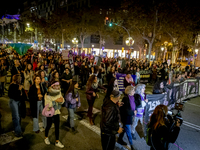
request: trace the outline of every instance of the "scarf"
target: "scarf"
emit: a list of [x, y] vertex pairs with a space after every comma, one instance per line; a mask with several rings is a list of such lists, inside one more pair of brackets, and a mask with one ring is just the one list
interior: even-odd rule
[[132, 96], [128, 95], [131, 107], [132, 110], [135, 110], [135, 101], [134, 96]]
[[98, 87], [98, 82], [94, 83], [93, 82], [92, 87], [93, 89], [97, 89]]
[[61, 90], [61, 89], [56, 90], [58, 89], [53, 89], [51, 86], [48, 90], [48, 95], [52, 96], [56, 96], [60, 94]]
[[144, 101], [145, 96], [144, 92], [143, 94], [139, 94], [141, 97], [141, 101]]

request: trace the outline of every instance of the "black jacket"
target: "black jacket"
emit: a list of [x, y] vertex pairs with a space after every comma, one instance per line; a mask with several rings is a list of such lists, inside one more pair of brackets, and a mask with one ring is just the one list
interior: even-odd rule
[[[121, 120], [124, 125], [128, 124], [132, 124], [132, 122], [134, 114], [134, 110], [131, 109], [130, 101], [128, 95], [125, 95], [122, 100], [123, 104], [124, 102], [123, 106], [120, 107], [120, 110]], [[136, 106], [135, 109], [136, 111]]]
[[17, 84], [11, 84], [9, 88], [8, 93], [9, 98], [15, 100], [15, 101], [19, 101], [20, 105], [19, 106], [19, 113], [22, 118], [25, 118], [26, 114], [26, 106], [25, 102], [27, 99], [27, 97], [23, 88], [20, 92], [19, 87], [19, 85]]
[[173, 131], [169, 132], [169, 131], [168, 127], [164, 125], [159, 127], [155, 130], [153, 130], [152, 136], [152, 140], [154, 147], [155, 148], [151, 147], [151, 150], [168, 150], [168, 147], [169, 143], [174, 143], [176, 140], [179, 134], [180, 128], [178, 127], [174, 127]]
[[138, 108], [142, 107], [141, 98], [142, 97], [138, 94], [134, 94], [135, 101], [136, 107], [137, 108]]
[[119, 129], [120, 116], [119, 112], [119, 108], [117, 104], [113, 103], [110, 99], [106, 99], [103, 104], [102, 107], [102, 113], [100, 127], [101, 127], [101, 131], [102, 133], [111, 134], [117, 134]]
[[[37, 101], [39, 100], [37, 92], [37, 89], [35, 84], [33, 84], [30, 88], [28, 95], [30, 103], [31, 113], [31, 114], [33, 118], [37, 118]], [[43, 97], [42, 100], [43, 106], [44, 108], [44, 97], [47, 91], [46, 92], [46, 87], [44, 87], [41, 83], [40, 87], [41, 93]]]

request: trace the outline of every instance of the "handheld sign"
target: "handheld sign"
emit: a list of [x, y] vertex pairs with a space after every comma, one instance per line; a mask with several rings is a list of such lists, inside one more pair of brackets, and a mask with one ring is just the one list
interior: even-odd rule
[[100, 66], [101, 61], [101, 57], [97, 56], [95, 56], [94, 65], [94, 66], [98, 65], [96, 66]]

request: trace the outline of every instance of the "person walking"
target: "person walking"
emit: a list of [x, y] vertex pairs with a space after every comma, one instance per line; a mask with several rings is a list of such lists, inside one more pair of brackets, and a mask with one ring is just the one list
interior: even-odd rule
[[124, 132], [123, 131], [123, 127], [122, 129], [119, 125], [120, 121], [120, 117], [119, 106], [121, 106], [121, 103], [119, 103], [120, 97], [122, 93], [121, 91], [114, 91], [116, 90], [112, 91], [110, 98], [107, 98], [104, 102], [102, 106], [101, 112], [102, 112], [100, 125], [101, 131], [101, 139], [102, 149], [105, 150], [114, 150], [116, 141], [116, 134]]
[[86, 86], [86, 96], [89, 107], [88, 109], [88, 113], [87, 116], [88, 114], [90, 124], [92, 125], [94, 124], [92, 119], [92, 115], [93, 105], [97, 96], [98, 97], [100, 96], [97, 94], [98, 90], [98, 88], [104, 89], [106, 93], [106, 89], [103, 87], [101, 87], [98, 85], [97, 76], [93, 75], [91, 75], [88, 80]]
[[65, 107], [66, 107], [68, 111], [68, 115], [67, 126], [69, 126], [72, 130], [72, 131], [74, 134], [77, 133], [77, 132], [74, 127], [74, 114], [77, 108], [79, 108], [81, 105], [80, 99], [80, 95], [78, 91], [78, 80], [76, 80], [75, 77], [72, 81], [72, 83], [69, 88], [66, 94], [65, 95]]
[[145, 89], [146, 85], [144, 84], [138, 84], [136, 87], [135, 93], [134, 96], [136, 106], [137, 110], [137, 114], [134, 119], [132, 126], [132, 135], [133, 139], [136, 139], [135, 134], [135, 129], [138, 124], [139, 119], [141, 123], [143, 126], [143, 122], [144, 106], [145, 108], [147, 101], [148, 103], [148, 99], [146, 99]]
[[45, 129], [45, 138], [44, 140], [45, 144], [50, 145], [50, 140], [49, 142], [48, 134], [53, 122], [54, 122], [55, 128], [55, 133], [56, 139], [55, 146], [59, 147], [60, 148], [64, 148], [64, 146], [59, 140], [59, 134], [60, 116], [61, 112], [60, 111], [61, 107], [64, 102], [64, 99], [61, 93], [60, 83], [57, 81], [52, 81], [48, 90], [47, 94], [45, 96], [45, 107], [47, 104], [49, 108], [53, 107], [55, 111], [54, 115], [51, 117], [47, 117], [47, 125]]
[[[41, 114], [44, 107], [44, 96], [46, 93], [47, 92], [45, 87], [41, 84], [41, 79], [39, 75], [36, 75], [33, 80], [34, 83], [33, 84], [30, 88], [28, 95], [30, 103], [31, 112], [33, 119], [33, 130], [35, 133], [39, 133], [40, 131], [42, 132], [46, 126], [46, 117], [45, 117], [42, 115]], [[40, 113], [43, 122], [44, 128], [39, 129], [39, 115]]]
[[8, 97], [10, 98], [9, 104], [12, 112], [12, 119], [14, 127], [15, 136], [17, 137], [21, 137], [22, 135], [21, 122], [21, 118], [25, 118], [26, 109], [25, 102], [26, 98], [24, 90], [22, 85], [20, 85], [21, 81], [21, 76], [19, 75], [14, 75], [12, 81], [12, 82], [9, 87], [8, 93]]
[[124, 135], [125, 131], [128, 138], [128, 140], [131, 146], [131, 150], [134, 150], [133, 145], [132, 137], [131, 132], [131, 128], [132, 122], [134, 115], [138, 114], [137, 113], [137, 109], [136, 108], [134, 96], [135, 92], [135, 87], [131, 86], [127, 86], [125, 90], [125, 94], [122, 100], [123, 104], [123, 105], [121, 108], [120, 106], [121, 121], [123, 124], [124, 131], [120, 134], [118, 139], [118, 143], [122, 145], [127, 145], [123, 140]]

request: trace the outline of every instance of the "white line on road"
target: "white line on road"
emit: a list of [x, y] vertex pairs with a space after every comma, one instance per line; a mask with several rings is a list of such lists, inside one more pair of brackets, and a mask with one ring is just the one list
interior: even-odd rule
[[[87, 121], [89, 120], [84, 119], [79, 122], [86, 127], [94, 132], [98, 135], [100, 136], [101, 134], [100, 135], [101, 131], [100, 133], [100, 128], [94, 125], [91, 126], [89, 122]], [[131, 148], [127, 147], [129, 146], [125, 147], [121, 145], [116, 142], [115, 147], [117, 147], [121, 149], [122, 150], [128, 150]], [[68, 115], [64, 116], [61, 116], [65, 119], [69, 118], [68, 117]], [[76, 117], [76, 114], [75, 115]]]
[[187, 124], [184, 123], [182, 124], [189, 127], [200, 131], [200, 128], [197, 128], [193, 126], [191, 126]]
[[200, 105], [195, 104], [187, 102], [185, 103], [188, 104], [195, 106], [200, 107]]
[[186, 121], [184, 121], [184, 123], [189, 125], [192, 126], [196, 127], [200, 129], [200, 126], [190, 123]]

